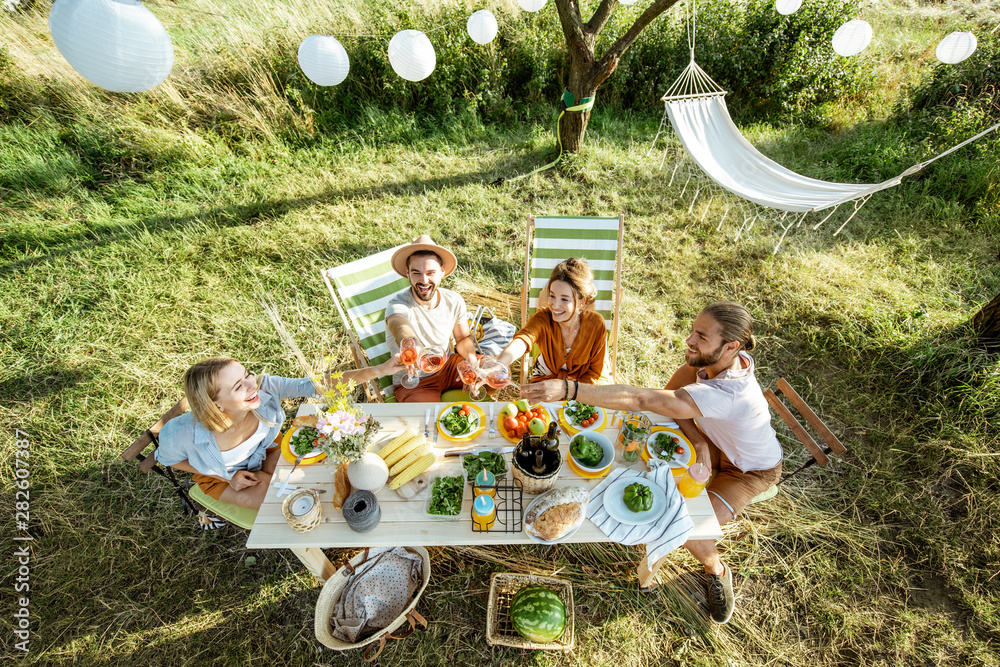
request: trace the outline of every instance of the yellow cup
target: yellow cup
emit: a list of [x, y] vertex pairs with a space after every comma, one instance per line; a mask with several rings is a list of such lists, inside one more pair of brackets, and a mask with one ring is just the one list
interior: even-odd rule
[[708, 483], [711, 475], [710, 469], [702, 463], [696, 463], [687, 469], [677, 482], [677, 486], [679, 491], [684, 497], [691, 498], [698, 496]]

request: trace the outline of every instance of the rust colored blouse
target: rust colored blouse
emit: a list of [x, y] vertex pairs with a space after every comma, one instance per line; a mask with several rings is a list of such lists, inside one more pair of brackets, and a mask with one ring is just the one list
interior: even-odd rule
[[[535, 343], [539, 346], [541, 353], [529, 382], [537, 382], [550, 379], [571, 379], [595, 385], [602, 373], [606, 349], [606, 328], [603, 316], [592, 310], [580, 311], [581, 325], [571, 349], [567, 354], [560, 326], [553, 321], [549, 308], [541, 308], [531, 316], [523, 328], [515, 334], [514, 338], [523, 340], [530, 350]], [[540, 374], [534, 375], [540, 368], [544, 369]]]

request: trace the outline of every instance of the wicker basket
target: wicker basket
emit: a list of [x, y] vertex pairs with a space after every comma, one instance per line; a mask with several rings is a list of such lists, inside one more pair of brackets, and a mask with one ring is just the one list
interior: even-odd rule
[[[323, 518], [323, 512], [318, 492], [312, 489], [297, 489], [289, 494], [282, 503], [282, 513], [289, 526], [299, 533], [306, 533], [317, 527]], [[292, 509], [296, 502], [307, 497], [312, 499], [313, 503], [309, 510], [300, 515], [293, 514]]]
[[[498, 645], [529, 649], [552, 650], [569, 650], [573, 648], [575, 640], [574, 625], [574, 606], [571, 582], [557, 578], [511, 573], [496, 573], [492, 576], [487, 616], [487, 641], [489, 645]], [[566, 628], [562, 636], [549, 643], [536, 643], [526, 639], [515, 630], [510, 619], [510, 604], [516, 593], [527, 586], [536, 584], [545, 586], [555, 591], [566, 606], [567, 616]]]
[[[386, 637], [409, 621], [413, 626], [413, 616], [426, 627], [426, 621], [415, 611], [415, 607], [427, 586], [431, 570], [429, 554], [424, 547], [404, 547], [410, 552], [420, 555], [422, 562], [422, 583], [404, 612], [388, 626], [373, 635], [355, 643], [343, 641], [332, 634], [330, 622], [336, 605], [354, 569], [367, 559], [369, 550], [365, 549], [357, 554], [341, 567], [324, 585], [317, 601], [314, 623], [315, 634], [318, 641], [328, 648], [338, 651], [360, 648], [378, 642], [384, 647]], [[366, 659], [372, 660], [380, 654], [383, 647], [379, 646], [379, 651], [369, 658], [366, 650]]]

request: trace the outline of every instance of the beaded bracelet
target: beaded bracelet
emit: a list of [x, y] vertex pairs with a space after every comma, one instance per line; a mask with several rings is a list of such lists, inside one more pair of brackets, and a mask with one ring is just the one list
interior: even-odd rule
[[569, 387], [568, 383], [568, 379], [564, 378], [564, 400], [568, 400], [568, 391]]

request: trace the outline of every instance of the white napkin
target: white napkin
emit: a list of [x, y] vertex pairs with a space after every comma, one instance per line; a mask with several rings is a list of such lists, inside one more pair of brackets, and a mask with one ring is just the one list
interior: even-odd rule
[[[638, 471], [627, 468], [616, 468], [591, 492], [586, 516], [605, 533], [611, 541], [629, 545], [646, 544], [649, 562], [655, 562], [685, 542], [694, 525], [684, 501], [676, 487], [669, 465], [661, 459], [650, 459], [652, 470], [648, 472]], [[649, 523], [637, 525], [624, 524], [611, 517], [604, 508], [604, 492], [613, 482], [624, 477], [644, 477], [661, 488], [667, 496], [667, 507], [661, 517]]]

